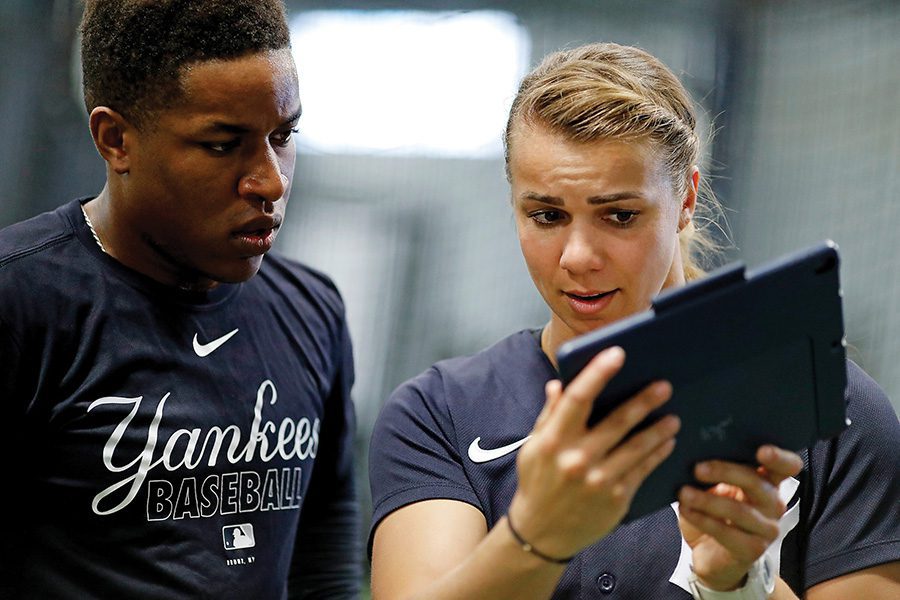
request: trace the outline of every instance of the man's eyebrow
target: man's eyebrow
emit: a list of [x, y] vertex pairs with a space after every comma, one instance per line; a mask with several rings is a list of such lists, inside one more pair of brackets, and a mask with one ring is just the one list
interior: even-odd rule
[[233, 134], [244, 134], [249, 132], [250, 128], [241, 125], [237, 125], [230, 123], [216, 121], [209, 124], [205, 129], [209, 131], [230, 133]]
[[[587, 202], [592, 205], [599, 205], [618, 201], [628, 199], [642, 198], [643, 197], [640, 193], [632, 191], [626, 191], [609, 194], [591, 196], [587, 198]], [[553, 196], [541, 194], [534, 192], [525, 192], [520, 196], [526, 200], [533, 200], [556, 206], [562, 206], [566, 203], [560, 198]]]
[[302, 114], [302, 107], [300, 107], [290, 116], [282, 123], [287, 126], [288, 124], [292, 125], [296, 123], [300, 118]]
[[[209, 131], [222, 132], [239, 135], [245, 134], [250, 132], [251, 128], [243, 125], [239, 125], [232, 123], [218, 121], [214, 121], [208, 125], [205, 129]], [[302, 109], [299, 109], [282, 122], [282, 126], [290, 125], [293, 126], [299, 119], [302, 113]]]

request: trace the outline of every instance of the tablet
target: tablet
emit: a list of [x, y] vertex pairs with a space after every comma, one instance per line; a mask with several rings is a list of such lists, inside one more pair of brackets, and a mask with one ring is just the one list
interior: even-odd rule
[[692, 476], [693, 464], [712, 458], [754, 464], [757, 447], [769, 443], [795, 451], [835, 435], [846, 426], [844, 391], [846, 384], [846, 361], [837, 245], [829, 241], [747, 272], [742, 263], [732, 263], [713, 272], [703, 279], [659, 294], [650, 309], [562, 344], [557, 355], [562, 384], [570, 382], [595, 354], [610, 346], [620, 345], [626, 352], [625, 365], [596, 399], [589, 421], [593, 424], [654, 380], [670, 380], [674, 392], [669, 402], [649, 417], [643, 426], [665, 414], [676, 413], [682, 422], [673, 454], [642, 483], [623, 523], [671, 504], [682, 484], [699, 485]]

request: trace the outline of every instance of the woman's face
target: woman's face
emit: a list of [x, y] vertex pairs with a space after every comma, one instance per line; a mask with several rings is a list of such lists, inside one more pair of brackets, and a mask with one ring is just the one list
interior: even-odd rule
[[578, 144], [538, 125], [518, 124], [512, 133], [509, 167], [513, 204], [521, 248], [534, 283], [553, 313], [544, 339], [552, 353], [564, 341], [650, 307], [651, 300], [662, 288], [684, 283], [678, 233], [691, 219], [696, 196], [697, 170], [692, 173], [685, 198], [677, 198], [663, 163], [649, 142], [602, 141]]

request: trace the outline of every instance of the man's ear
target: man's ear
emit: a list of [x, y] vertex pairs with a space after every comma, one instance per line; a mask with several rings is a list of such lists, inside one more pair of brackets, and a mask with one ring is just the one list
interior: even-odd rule
[[122, 114], [108, 107], [98, 106], [92, 110], [89, 119], [90, 130], [95, 146], [102, 157], [115, 172], [121, 175], [130, 172], [130, 153], [137, 130]]
[[698, 167], [693, 166], [687, 183], [687, 190], [683, 199], [679, 215], [678, 228], [679, 232], [685, 228], [691, 221], [695, 210], [699, 186], [700, 174]]

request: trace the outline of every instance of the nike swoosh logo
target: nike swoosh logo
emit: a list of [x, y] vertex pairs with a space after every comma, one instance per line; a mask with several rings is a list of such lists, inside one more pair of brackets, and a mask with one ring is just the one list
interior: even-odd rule
[[201, 344], [198, 339], [198, 335], [196, 333], [193, 339], [193, 348], [196, 354], [200, 357], [206, 357], [220, 347], [239, 331], [237, 328], [230, 332], [216, 339], [204, 344]]
[[516, 450], [524, 444], [531, 436], [529, 435], [522, 439], [507, 445], [493, 449], [482, 449], [479, 445], [481, 438], [479, 437], [472, 441], [468, 449], [468, 455], [471, 461], [477, 463], [482, 463], [494, 460], [504, 456]]

